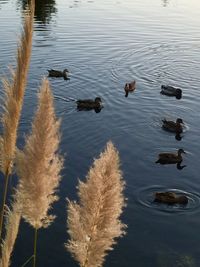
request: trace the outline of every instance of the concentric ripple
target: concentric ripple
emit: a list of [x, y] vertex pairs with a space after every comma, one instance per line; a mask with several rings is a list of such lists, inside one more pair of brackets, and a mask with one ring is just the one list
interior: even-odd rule
[[[197, 193], [189, 192], [180, 189], [174, 188], [167, 188], [157, 185], [153, 185], [153, 186], [141, 188], [141, 189], [137, 191], [136, 196], [137, 202], [142, 205], [151, 209], [169, 213], [183, 213], [187, 212], [194, 213], [198, 211], [200, 206], [200, 197]], [[154, 193], [157, 192], [164, 192], [168, 191], [173, 192], [179, 195], [186, 195], [189, 201], [187, 205], [176, 204], [174, 205], [170, 205], [162, 203], [158, 203], [154, 202]]]

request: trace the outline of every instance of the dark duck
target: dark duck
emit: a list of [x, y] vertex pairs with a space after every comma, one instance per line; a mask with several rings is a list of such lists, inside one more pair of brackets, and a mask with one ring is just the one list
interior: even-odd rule
[[103, 107], [101, 98], [100, 97], [96, 97], [94, 100], [92, 99], [77, 100], [76, 102], [77, 104], [77, 109], [80, 110], [90, 110], [94, 109], [96, 113], [100, 112]]
[[182, 153], [184, 153], [186, 152], [182, 149], [178, 149], [178, 151], [176, 152], [168, 152], [160, 153], [158, 156], [158, 161], [157, 159], [156, 163], [164, 164], [168, 164], [181, 163], [182, 161]]
[[62, 77], [66, 80], [70, 79], [69, 78], [69, 73], [68, 69], [64, 69], [63, 71], [51, 69], [48, 70], [49, 74], [48, 76], [51, 77], [57, 78]]
[[182, 119], [181, 118], [177, 118], [176, 122], [164, 119], [162, 121], [163, 125], [162, 123], [162, 128], [167, 131], [170, 132], [174, 133], [176, 134], [175, 138], [180, 141], [182, 138], [180, 134], [183, 132], [183, 126], [184, 124]]
[[182, 149], [178, 149], [178, 151], [176, 152], [166, 152], [160, 153], [158, 156], [158, 160], [154, 163], [159, 163], [163, 165], [168, 164], [177, 164], [177, 169], [181, 170], [182, 169], [187, 166], [185, 165], [181, 166], [182, 160], [183, 160], [182, 156], [183, 155], [181, 154], [186, 152]]
[[182, 95], [182, 90], [178, 88], [176, 88], [172, 86], [167, 85], [163, 85], [162, 84], [160, 93], [164, 95], [170, 96], [174, 96], [178, 99], [181, 99]]
[[176, 133], [180, 133], [179, 134], [183, 132], [183, 124], [184, 124], [182, 119], [181, 118], [177, 118], [176, 122], [164, 119], [165, 120], [162, 120], [163, 123], [162, 128], [166, 130], [167, 131]]
[[154, 196], [154, 202], [163, 203], [170, 205], [176, 204], [180, 204], [185, 205], [188, 203], [188, 199], [187, 196], [183, 195], [180, 195], [180, 196], [173, 192], [169, 192], [171, 191], [167, 192], [156, 192]]

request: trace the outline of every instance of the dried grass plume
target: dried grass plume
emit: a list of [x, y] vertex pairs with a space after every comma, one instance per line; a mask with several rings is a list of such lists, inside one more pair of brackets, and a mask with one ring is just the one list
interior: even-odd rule
[[113, 245], [116, 243], [115, 238], [125, 234], [125, 225], [121, 222], [119, 218], [125, 205], [125, 201], [123, 193], [124, 187], [124, 182], [122, 179], [122, 174], [119, 168], [119, 156], [117, 151], [112, 142], [108, 142], [107, 146], [104, 152], [100, 154], [100, 158], [95, 160], [86, 178], [86, 182], [79, 181], [78, 189], [79, 203], [68, 201], [68, 218], [67, 222], [68, 226], [68, 232], [70, 236], [70, 240], [66, 246], [81, 267], [101, 267], [108, 250], [112, 250]]
[[23, 218], [36, 229], [47, 226], [52, 220], [53, 216], [47, 214], [52, 204], [57, 198], [55, 192], [59, 184], [60, 178], [60, 173], [63, 163], [62, 159], [57, 152], [60, 140], [60, 136], [59, 132], [60, 122], [56, 119], [53, 102], [53, 98], [48, 80], [44, 78], [39, 95], [39, 104], [32, 126], [32, 132], [26, 139], [25, 149], [17, 154], [16, 163], [17, 173], [19, 178], [18, 195], [23, 208], [22, 213]]
[[3, 85], [5, 92], [4, 108], [4, 112], [1, 118], [2, 123], [3, 127], [3, 132], [1, 148], [1, 171], [5, 174], [9, 174], [11, 170], [12, 162], [14, 157], [17, 134], [17, 130], [18, 126], [23, 102], [23, 98], [25, 90], [28, 72], [31, 54], [32, 44], [33, 23], [34, 13], [34, 0], [31, 1], [30, 10], [25, 15], [23, 27], [20, 39], [18, 44], [17, 55], [16, 70], [11, 69], [11, 73], [12, 79], [10, 80], [3, 78]]
[[19, 226], [21, 217], [20, 206], [19, 202], [15, 199], [12, 204], [12, 210], [11, 210], [7, 207], [6, 219], [5, 228], [6, 231], [5, 238], [1, 245], [2, 247], [2, 255], [0, 261], [0, 267], [6, 267], [10, 266], [10, 260], [13, 249], [18, 233]]

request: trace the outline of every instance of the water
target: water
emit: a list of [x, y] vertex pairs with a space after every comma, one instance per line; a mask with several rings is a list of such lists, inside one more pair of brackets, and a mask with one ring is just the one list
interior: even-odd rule
[[[70, 80], [50, 79], [55, 98], [56, 113], [62, 120], [62, 153], [66, 153], [65, 167], [59, 192], [60, 200], [54, 206], [53, 213], [57, 215], [57, 219], [48, 229], [40, 231], [38, 246], [38, 267], [78, 266], [64, 248], [64, 244], [67, 240], [66, 227], [66, 197], [76, 200], [76, 187], [78, 178], [83, 180], [93, 160], [102, 150], [108, 140], [112, 140], [120, 152], [121, 165], [126, 183], [127, 206], [121, 219], [128, 225], [127, 235], [121, 239], [107, 258], [104, 266], [127, 267], [166, 267], [200, 266], [200, 237], [199, 233], [200, 219], [200, 198], [199, 167], [200, 145], [199, 141], [200, 119], [199, 113], [200, 85], [200, 51], [200, 2], [196, 0], [155, 0], [151, 1], [143, 0], [111, 0], [39, 1], [36, 11], [35, 27], [31, 65], [23, 112], [20, 127], [18, 145], [22, 146], [24, 142], [24, 133], [28, 133], [36, 104], [36, 95], [43, 76], [47, 75], [47, 68], [69, 69], [71, 74]], [[0, 76], [8, 73], [7, 65], [14, 64], [16, 45], [26, 1], [6, 0], [0, 2]], [[12, 259], [12, 266], [20, 266], [32, 253], [33, 232], [27, 224], [23, 223], [20, 228], [20, 232]], [[180, 193], [184, 192], [189, 198], [188, 207], [157, 205], [153, 202], [153, 192], [162, 190], [170, 190]], [[158, 153], [165, 151], [174, 151], [178, 148], [183, 148], [187, 152], [182, 163], [188, 166], [180, 171], [173, 165], [155, 165]], [[100, 113], [91, 112], [77, 112], [75, 103], [69, 99], [93, 98], [99, 96], [103, 99], [104, 107]], [[172, 119], [182, 118], [186, 125], [181, 142], [177, 141], [174, 135], [163, 131], [161, 127], [161, 120], [165, 117]], [[168, 84], [183, 88], [183, 97], [179, 100], [160, 95], [160, 84]], [[125, 98], [123, 89], [126, 82], [131, 82], [134, 78], [137, 82], [136, 91]]]

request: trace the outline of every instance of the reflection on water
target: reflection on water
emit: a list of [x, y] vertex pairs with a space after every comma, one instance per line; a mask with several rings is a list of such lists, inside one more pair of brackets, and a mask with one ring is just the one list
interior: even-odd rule
[[166, 248], [159, 248], [156, 259], [156, 266], [161, 267], [197, 267], [196, 262], [194, 258], [191, 254], [185, 254], [178, 252], [179, 248], [178, 247], [177, 252], [174, 251], [169, 248], [165, 247]]
[[[35, 20], [40, 23], [45, 24], [49, 23], [51, 19], [53, 13], [54, 14], [55, 14], [57, 10], [56, 7], [56, 1], [54, 0], [35, 0]], [[27, 6], [28, 0], [18, 0], [19, 4], [21, 5], [23, 10], [25, 10]]]
[[0, 0], [0, 10], [2, 5], [7, 3], [9, 1], [7, 0]]
[[164, 8], [165, 7], [169, 4], [169, 0], [162, 0], [163, 4]]
[[182, 137], [180, 133], [178, 133], [175, 135], [175, 139], [178, 141], [181, 141], [183, 137]]

